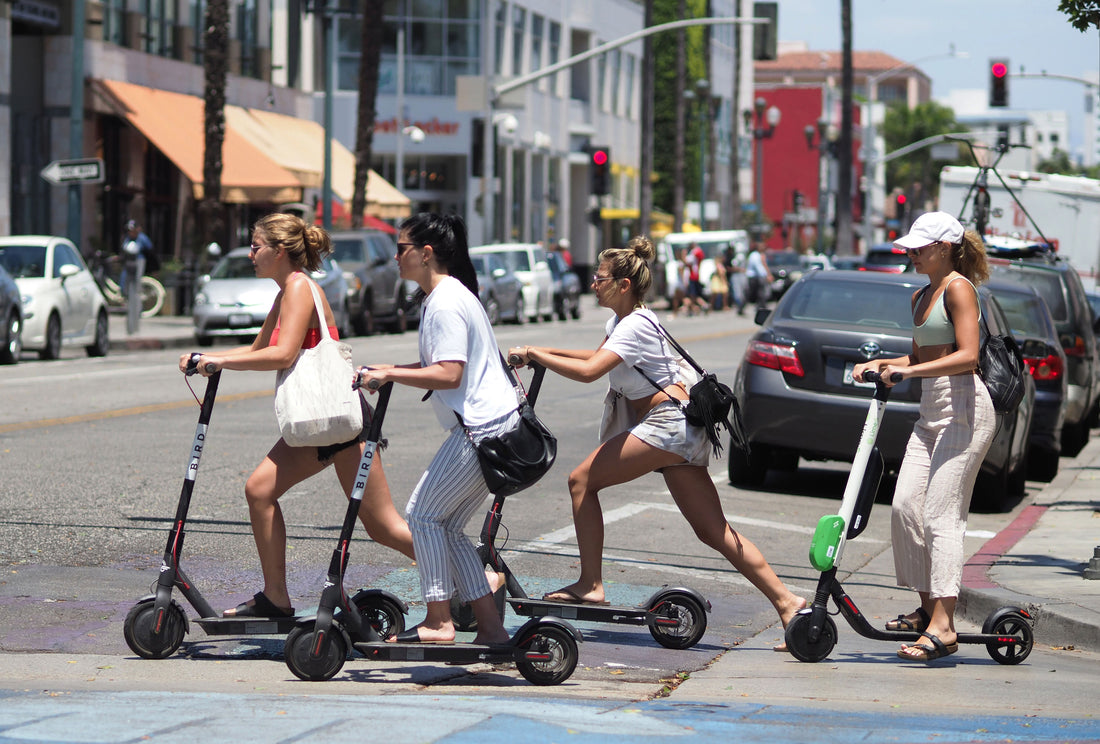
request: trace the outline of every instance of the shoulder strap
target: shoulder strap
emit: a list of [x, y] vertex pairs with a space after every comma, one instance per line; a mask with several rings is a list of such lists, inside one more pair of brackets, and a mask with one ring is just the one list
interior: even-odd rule
[[314, 282], [307, 277], [306, 278], [312, 293], [321, 331], [322, 338], [326, 340], [330, 339], [331, 335], [325, 320], [323, 308], [318, 290]]
[[647, 316], [642, 315], [641, 317], [655, 327], [658, 331], [696, 371], [701, 376], [705, 376], [707, 373], [688, 353], [660, 324], [655, 322]]

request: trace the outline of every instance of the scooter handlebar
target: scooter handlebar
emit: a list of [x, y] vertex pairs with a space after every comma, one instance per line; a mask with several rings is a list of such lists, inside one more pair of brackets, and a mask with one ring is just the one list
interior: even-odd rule
[[[184, 375], [191, 376], [198, 373], [198, 362], [202, 355], [199, 353], [193, 353], [189, 360]], [[204, 367], [204, 371], [212, 375], [216, 370], [216, 365], [209, 361]]]
[[[372, 378], [366, 382], [365, 388], [375, 392], [381, 388], [382, 384], [379, 380]], [[361, 376], [358, 372], [352, 384], [352, 389], [357, 390], [364, 386], [361, 382]]]
[[[863, 373], [863, 380], [867, 382], [877, 383], [884, 382], [880, 373], [876, 371], [872, 371], [868, 370]], [[890, 375], [890, 381], [896, 383], [900, 382], [904, 376], [899, 372], [895, 372]]]

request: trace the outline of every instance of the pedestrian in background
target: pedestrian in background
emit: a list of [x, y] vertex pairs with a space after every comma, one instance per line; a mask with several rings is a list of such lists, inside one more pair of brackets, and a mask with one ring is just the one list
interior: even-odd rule
[[[288, 213], [273, 213], [254, 224], [250, 255], [257, 277], [274, 279], [280, 289], [254, 343], [215, 354], [201, 354], [197, 368], [204, 377], [221, 370], [283, 370], [294, 364], [301, 349], [315, 347], [322, 338], [309, 272], [319, 269], [323, 257], [331, 251], [328, 233]], [[292, 487], [332, 465], [347, 497], [351, 497], [373, 411], [363, 398], [363, 429], [357, 438], [337, 445], [292, 447], [280, 438], [245, 482], [245, 493], [265, 586], [250, 600], [222, 613], [228, 617], [289, 617], [294, 614], [286, 582], [286, 526], [278, 499]], [[375, 455], [358, 515], [372, 540], [413, 558], [413, 541], [408, 526], [394, 507], [379, 453]], [[333, 314], [323, 291], [318, 292], [329, 333], [336, 339], [339, 335]], [[191, 356], [185, 353], [179, 360], [180, 371], [185, 371]]]
[[986, 387], [977, 374], [980, 345], [980, 310], [975, 285], [989, 277], [982, 239], [944, 211], [922, 214], [894, 245], [906, 250], [916, 272], [928, 276], [929, 284], [915, 291], [910, 302], [914, 326], [912, 352], [905, 357], [879, 359], [854, 366], [853, 376], [862, 382], [865, 370], [878, 371], [887, 385], [893, 386], [892, 374], [921, 379], [920, 416], [911, 435], [898, 475], [892, 506], [892, 539], [897, 585], [915, 589], [920, 597], [920, 607], [885, 624], [888, 630], [918, 631], [928, 642], [902, 646], [897, 655], [905, 660], [928, 661], [954, 653], [958, 648], [954, 619], [964, 557], [964, 535], [974, 483], [996, 428], [996, 415]]
[[755, 302], [758, 310], [765, 309], [770, 298], [773, 276], [767, 264], [765, 253], [765, 246], [760, 242], [755, 242], [747, 257], [745, 273], [748, 287], [748, 301]]

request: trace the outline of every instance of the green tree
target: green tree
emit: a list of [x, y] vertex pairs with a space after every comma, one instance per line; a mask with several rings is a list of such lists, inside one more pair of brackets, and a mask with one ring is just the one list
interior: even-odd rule
[[1043, 173], [1069, 175], [1081, 175], [1083, 171], [1070, 160], [1068, 153], [1055, 147], [1050, 158], [1042, 161], [1037, 166], [1037, 170]]
[[[900, 102], [887, 109], [883, 129], [887, 154], [907, 145], [935, 135], [962, 131], [962, 127], [956, 122], [953, 110], [934, 102], [921, 103], [912, 109]], [[951, 161], [932, 160], [931, 148], [923, 148], [905, 156], [888, 162], [886, 175], [888, 191], [899, 187], [911, 198], [927, 199], [929, 195], [938, 193], [940, 168], [946, 164], [959, 164], [972, 165], [968, 155]]]
[[1061, 0], [1057, 9], [1068, 16], [1073, 27], [1082, 32], [1088, 31], [1090, 27], [1100, 28], [1100, 8], [1094, 0]]

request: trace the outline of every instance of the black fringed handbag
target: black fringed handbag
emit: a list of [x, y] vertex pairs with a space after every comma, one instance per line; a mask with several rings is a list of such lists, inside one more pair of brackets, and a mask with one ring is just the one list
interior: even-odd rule
[[[484, 438], [474, 444], [482, 472], [491, 493], [500, 496], [508, 496], [532, 486], [548, 472], [556, 458], [557, 444], [556, 437], [538, 418], [514, 372], [504, 361], [502, 355], [501, 361], [520, 401], [518, 407], [519, 421], [516, 427], [501, 434]], [[460, 416], [455, 414], [473, 444], [473, 440]]]
[[[729, 386], [719, 381], [716, 376], [702, 368], [675, 339], [671, 337], [663, 327], [649, 320], [677, 351], [685, 362], [698, 374], [699, 378], [688, 390], [689, 400], [684, 408], [685, 418], [689, 424], [703, 429], [712, 446], [714, 456], [719, 457], [722, 452], [720, 430], [723, 426], [730, 434], [732, 447], [743, 452], [749, 452], [749, 444], [744, 432], [743, 422], [738, 401]], [[663, 391], [660, 386], [639, 369], [635, 367], [656, 389]]]

